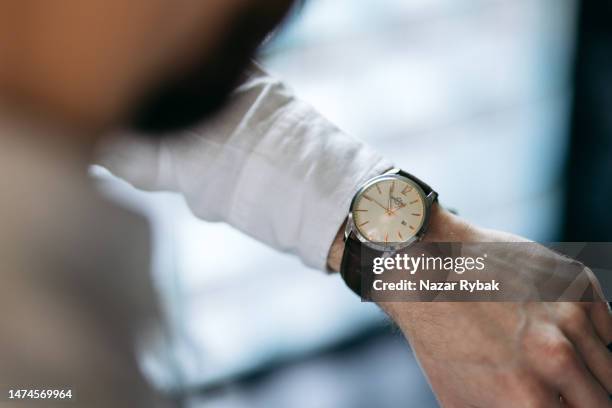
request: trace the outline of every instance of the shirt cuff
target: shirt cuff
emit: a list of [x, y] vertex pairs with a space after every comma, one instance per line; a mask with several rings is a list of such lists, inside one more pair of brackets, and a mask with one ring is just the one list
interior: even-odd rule
[[327, 261], [330, 249], [339, 230], [347, 218], [351, 202], [358, 189], [368, 180], [385, 172], [393, 167], [391, 162], [381, 157], [375, 152], [370, 150], [362, 152], [362, 159], [364, 163], [374, 164], [363, 168], [356, 173], [343, 175], [338, 180], [338, 188], [335, 194], [326, 198], [322, 198], [320, 202], [320, 208], [313, 208], [313, 210], [319, 212], [320, 216], [313, 214], [307, 217], [305, 223], [309, 225], [304, 232], [304, 247], [300, 249], [300, 257], [306, 265], [322, 270], [327, 270]]

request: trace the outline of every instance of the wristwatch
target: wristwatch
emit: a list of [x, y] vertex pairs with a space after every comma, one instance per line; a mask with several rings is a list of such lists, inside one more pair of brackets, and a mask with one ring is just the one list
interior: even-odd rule
[[407, 172], [395, 168], [364, 183], [353, 197], [344, 234], [345, 246], [340, 269], [340, 273], [349, 288], [363, 298], [367, 296], [361, 291], [362, 271], [370, 267], [373, 259], [409, 246], [420, 240], [427, 230], [432, 205], [437, 201], [438, 195], [430, 186]]

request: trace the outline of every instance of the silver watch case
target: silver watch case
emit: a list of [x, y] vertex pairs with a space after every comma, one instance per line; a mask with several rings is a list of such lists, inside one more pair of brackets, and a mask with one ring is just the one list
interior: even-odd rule
[[[345, 229], [344, 240], [348, 239], [351, 235], [368, 247], [383, 252], [393, 252], [411, 245], [420, 240], [426, 232], [428, 227], [432, 204], [436, 201], [437, 193], [432, 190], [427, 196], [417, 182], [410, 178], [401, 175], [399, 169], [393, 169], [388, 172], [368, 180], [354, 195], [350, 205], [350, 209]], [[399, 180], [397, 179], [406, 181], [415, 186], [416, 190], [423, 200], [425, 204], [425, 213], [423, 222], [419, 230], [413, 237], [406, 241], [402, 242], [384, 244], [372, 242], [362, 235], [356, 227], [354, 222], [353, 211], [356, 199], [367, 189], [372, 185], [383, 180]]]

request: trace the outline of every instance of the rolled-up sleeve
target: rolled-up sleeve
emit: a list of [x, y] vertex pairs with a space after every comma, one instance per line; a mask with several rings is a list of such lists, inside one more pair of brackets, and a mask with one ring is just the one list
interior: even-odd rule
[[260, 241], [277, 249], [295, 254], [308, 266], [325, 270], [328, 252], [335, 236], [346, 218], [352, 196], [364, 181], [390, 168], [392, 164], [361, 141], [342, 132], [308, 105], [298, 99], [281, 83], [254, 67], [249, 77], [236, 91], [227, 107], [212, 119], [190, 131], [156, 140], [140, 135], [121, 135], [110, 140], [100, 148], [99, 163], [140, 189], [174, 191], [183, 195], [193, 213], [204, 220], [225, 222]]

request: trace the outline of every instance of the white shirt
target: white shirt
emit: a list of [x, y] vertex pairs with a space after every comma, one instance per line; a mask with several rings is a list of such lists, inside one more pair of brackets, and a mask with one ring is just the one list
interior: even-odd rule
[[345, 134], [305, 103], [301, 102], [280, 82], [254, 67], [247, 81], [238, 88], [224, 111], [195, 129], [160, 140], [134, 135], [122, 135], [101, 147], [100, 162], [112, 172], [140, 189], [174, 191], [183, 195], [193, 213], [204, 220], [225, 222], [262, 242], [282, 251], [287, 251], [299, 256], [306, 265], [325, 270], [328, 252], [335, 236], [347, 215], [352, 197], [362, 183], [392, 167], [391, 163], [359, 140]]

